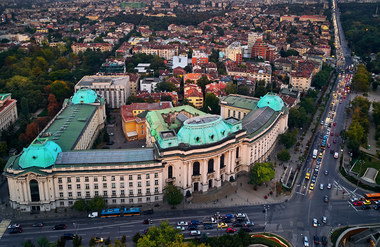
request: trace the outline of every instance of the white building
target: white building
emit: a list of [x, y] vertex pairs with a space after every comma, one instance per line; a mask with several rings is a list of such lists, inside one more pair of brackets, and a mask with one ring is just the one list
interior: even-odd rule
[[140, 80], [140, 91], [148, 91], [146, 92], [151, 93], [155, 91], [156, 87], [156, 86], [159, 82], [159, 79], [157, 78], [145, 78]]
[[13, 123], [18, 119], [17, 107], [16, 102], [18, 102], [14, 99], [11, 99], [11, 95], [12, 94], [9, 93], [5, 94], [0, 94], [0, 131], [6, 129]]
[[118, 76], [98, 76], [84, 76], [75, 86], [75, 92], [82, 88], [89, 88], [95, 91], [99, 95], [106, 99], [106, 103], [108, 107], [113, 108], [120, 108], [121, 105], [124, 105], [130, 95], [131, 89], [130, 81], [128, 75]]

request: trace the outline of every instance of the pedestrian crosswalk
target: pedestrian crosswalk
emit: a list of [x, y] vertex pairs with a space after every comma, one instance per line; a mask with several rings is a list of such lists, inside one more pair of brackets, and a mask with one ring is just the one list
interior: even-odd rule
[[5, 219], [1, 221], [0, 224], [0, 240], [7, 229], [9, 224], [10, 224], [11, 220], [7, 219]]

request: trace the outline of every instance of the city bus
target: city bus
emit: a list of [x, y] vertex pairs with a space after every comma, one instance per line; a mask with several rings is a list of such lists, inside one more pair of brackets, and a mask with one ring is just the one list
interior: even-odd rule
[[371, 193], [369, 194], [365, 194], [365, 196], [364, 196], [366, 200], [373, 201], [375, 201], [380, 200], [380, 193]]
[[121, 215], [121, 212], [119, 208], [113, 208], [109, 209], [103, 209], [101, 212], [101, 216], [102, 218], [109, 217], [117, 217]]
[[129, 216], [140, 215], [140, 208], [136, 207], [138, 208], [124, 208], [123, 212], [123, 216]]

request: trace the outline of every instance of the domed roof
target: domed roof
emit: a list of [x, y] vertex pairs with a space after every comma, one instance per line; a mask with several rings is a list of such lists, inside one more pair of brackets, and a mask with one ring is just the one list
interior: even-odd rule
[[206, 115], [202, 116], [198, 116], [185, 121], [183, 127], [179, 131], [177, 135], [179, 139], [179, 143], [185, 143], [191, 145], [201, 145], [216, 142], [223, 139], [228, 136], [231, 132], [230, 127], [223, 120], [221, 116], [213, 115]]
[[21, 168], [25, 169], [31, 167], [47, 168], [47, 167], [51, 166], [55, 163], [58, 153], [63, 152], [59, 145], [52, 141], [50, 141], [46, 138], [41, 138], [39, 139], [35, 139], [31, 145], [27, 148], [25, 148], [20, 158], [19, 164]]
[[257, 104], [258, 108], [269, 107], [275, 111], [281, 111], [284, 105], [284, 103], [282, 99], [279, 96], [271, 94], [266, 94], [265, 96], [261, 97], [258, 103]]
[[81, 88], [83, 89], [79, 89], [74, 95], [72, 99], [72, 103], [75, 104], [89, 104], [94, 103], [98, 96], [95, 91], [92, 90], [87, 88]]

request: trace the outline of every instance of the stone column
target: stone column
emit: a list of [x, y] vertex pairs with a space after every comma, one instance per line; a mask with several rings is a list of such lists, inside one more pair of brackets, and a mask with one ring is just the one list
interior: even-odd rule
[[[228, 177], [227, 175], [230, 173], [231, 159], [231, 150], [228, 150], [226, 154], [226, 158], [227, 162], [225, 162], [226, 166], [225, 171], [225, 175]], [[226, 179], [227, 181], [229, 180], [227, 179]]]
[[20, 197], [20, 199], [16, 198], [16, 201], [22, 202], [26, 201], [26, 200], [23, 187], [23, 183], [19, 181], [16, 181], [16, 188], [11, 188], [14, 190], [18, 190], [18, 193]]
[[40, 181], [42, 180], [38, 181], [38, 187], [40, 199], [41, 202], [45, 201], [45, 187], [44, 185], [45, 181]]
[[215, 187], [219, 187], [221, 186], [220, 171], [220, 161], [221, 155], [217, 155], [216, 160], [216, 166], [215, 173], [216, 171]]
[[233, 174], [235, 173], [236, 161], [236, 149], [233, 149], [231, 153], [232, 157], [231, 165], [230, 169], [230, 173], [234, 173]]
[[192, 166], [192, 162], [188, 162], [187, 164], [188, 174], [187, 172], [188, 177], [187, 182], [187, 187], [193, 188], [192, 187], [192, 169], [191, 171]]
[[201, 171], [201, 176], [202, 180], [201, 178], [202, 190], [204, 192], [206, 192], [208, 188], [207, 179], [207, 164], [206, 159], [202, 159], [201, 169], [202, 173]]
[[31, 201], [30, 196], [28, 192], [27, 185], [27, 181], [22, 181], [24, 182], [21, 182], [24, 198], [24, 202], [28, 202], [27, 203]]
[[49, 191], [48, 185], [48, 181], [46, 178], [46, 181], [44, 183], [45, 196], [45, 200], [48, 201], [50, 201], [49, 194], [50, 194]]
[[181, 178], [182, 176], [182, 180], [183, 184], [182, 185], [183, 189], [186, 189], [187, 187], [188, 182], [187, 181], [188, 178], [187, 173], [188, 173], [187, 164], [188, 162], [186, 161], [184, 162], [183, 163], [182, 170], [183, 170], [182, 174]]

